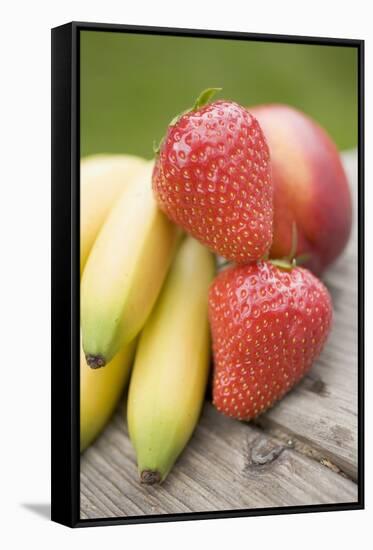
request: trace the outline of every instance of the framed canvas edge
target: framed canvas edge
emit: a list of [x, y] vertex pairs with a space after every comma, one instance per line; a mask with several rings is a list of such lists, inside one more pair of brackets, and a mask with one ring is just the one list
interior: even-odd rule
[[[257, 33], [142, 26], [104, 23], [70, 22], [52, 29], [52, 133], [51, 137], [52, 181], [51, 225], [52, 233], [52, 376], [51, 493], [51, 520], [72, 527], [79, 527], [245, 517], [365, 509], [364, 487], [365, 458], [364, 439], [364, 326], [365, 319], [364, 302], [365, 267], [364, 250], [364, 40], [356, 39], [282, 35]], [[203, 512], [89, 519], [80, 519], [80, 494], [79, 397], [80, 393], [79, 356], [80, 295], [79, 291], [80, 223], [80, 193], [79, 172], [80, 150], [80, 57], [79, 38], [81, 30], [225, 39], [328, 45], [357, 48], [358, 55], [358, 310], [358, 501], [351, 503], [342, 503]], [[67, 349], [69, 354], [60, 352]], [[65, 360], [70, 356], [70, 364]]]
[[52, 78], [51, 89], [52, 100], [51, 109], [52, 130], [51, 135], [52, 179], [51, 208], [52, 252], [51, 281], [52, 294], [51, 391], [52, 402], [51, 441], [51, 520], [73, 527], [80, 518], [79, 477], [79, 259], [80, 252], [79, 239], [79, 127], [79, 92], [76, 88], [79, 82], [78, 76], [77, 33], [74, 24], [67, 24], [52, 30], [51, 43]]

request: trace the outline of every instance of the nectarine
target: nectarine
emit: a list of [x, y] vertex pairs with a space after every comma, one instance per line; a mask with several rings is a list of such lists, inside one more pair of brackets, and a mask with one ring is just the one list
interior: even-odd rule
[[250, 112], [257, 118], [263, 130], [270, 149], [274, 184], [274, 233], [270, 256], [280, 258], [288, 255], [291, 248], [293, 223], [296, 223], [298, 241], [296, 256], [308, 254], [309, 258], [305, 265], [318, 275], [340, 255], [348, 240], [351, 227], [352, 210], [350, 191], [338, 150], [326, 131], [307, 115], [289, 106], [277, 104], [269, 104], [250, 108]]

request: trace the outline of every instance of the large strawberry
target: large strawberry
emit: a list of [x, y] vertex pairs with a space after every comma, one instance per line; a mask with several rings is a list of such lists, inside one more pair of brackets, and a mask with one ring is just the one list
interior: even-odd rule
[[253, 418], [270, 407], [295, 385], [309, 369], [323, 347], [331, 327], [332, 315], [332, 303], [328, 292], [324, 285], [307, 269], [295, 267], [290, 270], [282, 270], [269, 262], [261, 261], [250, 265], [228, 268], [218, 275], [210, 288], [209, 297], [209, 315], [212, 333], [214, 358], [213, 402], [217, 409], [227, 415], [246, 420]]
[[185, 112], [171, 123], [157, 153], [157, 157], [153, 175], [153, 189], [159, 205], [169, 218], [212, 250], [227, 259], [242, 263], [262, 258], [268, 252], [272, 242], [273, 190], [268, 146], [258, 121], [243, 107], [231, 101], [218, 101], [206, 104], [215, 89], [203, 92], [191, 110]]

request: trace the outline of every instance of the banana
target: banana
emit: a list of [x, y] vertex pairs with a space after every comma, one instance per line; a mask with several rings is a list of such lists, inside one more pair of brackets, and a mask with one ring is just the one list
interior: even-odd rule
[[127, 186], [109, 214], [93, 246], [84, 270], [81, 283], [81, 322], [84, 350], [88, 364], [93, 368], [100, 368], [110, 361], [122, 346], [129, 343], [141, 330], [157, 298], [176, 248], [179, 231], [158, 208], [152, 194], [151, 179], [153, 163], [149, 161], [138, 175], [132, 185]]
[[81, 348], [80, 367], [80, 451], [83, 452], [93, 441], [99, 434], [111, 416], [125, 387], [128, 380], [135, 349], [135, 340], [129, 345], [122, 348], [106, 368], [98, 371], [92, 369], [87, 365], [84, 354]]
[[215, 263], [211, 253], [191, 237], [186, 237], [180, 247], [159, 298], [141, 334], [130, 383], [128, 398], [127, 418], [130, 438], [136, 451], [139, 475], [141, 482], [148, 484], [160, 483], [164, 480], [189, 439], [197, 423], [204, 399], [209, 367], [208, 288], [215, 272]]
[[81, 160], [81, 186], [80, 191], [81, 195], [80, 224], [80, 275], [82, 273], [90, 251], [100, 228], [115, 201], [126, 185], [144, 164], [145, 160], [138, 157], [127, 155], [92, 155]]

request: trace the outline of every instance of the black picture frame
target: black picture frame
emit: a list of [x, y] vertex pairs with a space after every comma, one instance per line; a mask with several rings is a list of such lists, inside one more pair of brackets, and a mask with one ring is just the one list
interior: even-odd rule
[[[364, 503], [364, 40], [244, 33], [209, 30], [199, 30], [76, 22], [72, 22], [52, 29], [52, 146], [52, 194], [51, 215], [52, 237], [52, 382], [51, 389], [52, 393], [51, 516], [53, 521], [74, 527], [203, 519], [364, 509]], [[223, 511], [96, 519], [80, 519], [79, 436], [79, 258], [80, 251], [79, 236], [80, 219], [79, 184], [80, 134], [79, 77], [80, 30], [124, 33], [194, 37], [205, 37], [234, 40], [250, 40], [281, 43], [328, 45], [356, 48], [358, 53], [358, 278], [358, 417], [358, 502], [350, 503]]]

